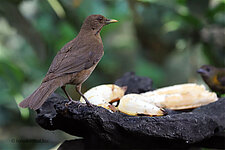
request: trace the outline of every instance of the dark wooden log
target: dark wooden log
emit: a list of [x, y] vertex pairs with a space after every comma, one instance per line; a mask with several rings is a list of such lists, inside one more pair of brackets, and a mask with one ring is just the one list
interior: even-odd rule
[[57, 94], [53, 94], [37, 112], [36, 122], [43, 128], [49, 130], [61, 130], [72, 135], [83, 137], [85, 140], [66, 142], [64, 144], [78, 143], [79, 147], [83, 143], [86, 147], [91, 148], [107, 147], [114, 148], [166, 148], [166, 149], [198, 147], [225, 148], [224, 144], [225, 116], [225, 98], [222, 98], [215, 102], [192, 110], [188, 112], [170, 113], [165, 116], [156, 117], [138, 116], [130, 116], [117, 112], [113, 113], [101, 107], [95, 106], [89, 107], [85, 104], [79, 102], [75, 102], [66, 107], [65, 104], [68, 100]]

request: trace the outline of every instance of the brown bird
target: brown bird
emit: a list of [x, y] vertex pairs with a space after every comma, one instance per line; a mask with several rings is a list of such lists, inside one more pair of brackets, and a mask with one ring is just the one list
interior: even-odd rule
[[41, 106], [52, 93], [59, 87], [61, 87], [70, 101], [71, 102], [73, 101], [66, 91], [66, 85], [69, 84], [75, 85], [76, 90], [86, 101], [87, 105], [91, 105], [81, 92], [81, 88], [82, 84], [90, 75], [102, 57], [104, 53], [103, 49], [103, 45], [100, 34], [102, 27], [108, 24], [113, 23], [119, 21], [112, 19], [108, 19], [101, 15], [91, 15], [86, 18], [84, 22], [79, 33], [76, 38], [69, 42], [58, 52], [53, 61], [47, 73], [40, 86], [28, 97], [19, 104], [20, 107], [24, 108], [28, 107], [35, 110], [40, 108]]
[[197, 71], [202, 77], [205, 82], [209, 87], [211, 90], [220, 94], [224, 94], [225, 92], [225, 68], [217, 68], [213, 66], [209, 65], [204, 65], [199, 69]]

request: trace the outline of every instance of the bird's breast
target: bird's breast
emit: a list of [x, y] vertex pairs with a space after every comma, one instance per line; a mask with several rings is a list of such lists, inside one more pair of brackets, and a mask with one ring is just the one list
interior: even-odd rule
[[219, 83], [217, 76], [214, 76], [213, 79], [212, 79], [214, 84], [216, 85], [220, 85], [220, 81]]
[[77, 85], [82, 84], [86, 79], [87, 81], [87, 79], [91, 74], [95, 68], [97, 64], [97, 63], [95, 64], [91, 67], [87, 69], [81, 71], [73, 74], [71, 74], [71, 79], [69, 84]]

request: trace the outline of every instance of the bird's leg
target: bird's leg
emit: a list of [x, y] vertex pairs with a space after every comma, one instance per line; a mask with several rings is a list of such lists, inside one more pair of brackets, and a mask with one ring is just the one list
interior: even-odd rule
[[86, 103], [88, 106], [92, 106], [92, 105], [87, 99], [81, 92], [81, 84], [76, 86], [75, 87], [76, 91], [81, 95], [79, 96], [82, 96], [86, 102]]
[[67, 97], [70, 101], [73, 101], [71, 97], [69, 95], [66, 90], [66, 86], [63, 86], [61, 87]]
[[65, 94], [69, 100], [69, 102], [64, 105], [68, 106], [71, 102], [74, 102], [67, 92], [66, 91], [66, 86], [63, 86], [61, 87]]

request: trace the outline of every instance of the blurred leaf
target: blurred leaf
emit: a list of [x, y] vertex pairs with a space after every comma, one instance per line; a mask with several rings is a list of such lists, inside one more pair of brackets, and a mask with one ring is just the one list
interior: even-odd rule
[[166, 32], [170, 32], [178, 29], [180, 26], [181, 25], [180, 22], [176, 21], [170, 21], [165, 24], [164, 25], [165, 30]]
[[24, 80], [24, 74], [20, 68], [15, 64], [11, 62], [6, 60], [4, 61], [0, 60], [0, 73], [2, 80], [3, 78], [5, 83], [6, 82], [8, 87], [10, 87], [10, 91], [13, 93], [14, 93], [20, 89], [22, 84]]
[[154, 84], [153, 85], [157, 87], [161, 86], [160, 83], [162, 83], [165, 75], [164, 71], [158, 66], [142, 58], [139, 58], [137, 61], [135, 69], [136, 74], [141, 76], [145, 76], [150, 78], [152, 79]]
[[224, 21], [225, 9], [225, 2], [224, 1], [220, 3], [213, 8], [208, 10], [207, 14], [207, 18], [211, 21], [209, 22], [215, 22], [216, 20], [215, 21], [215, 16], [221, 13], [223, 15], [220, 17], [223, 17], [223, 21]]
[[[27, 107], [26, 109], [18, 107], [22, 118], [24, 119], [28, 119], [29, 115], [29, 110]], [[19, 93], [14, 96], [14, 97], [17, 104], [17, 107], [19, 103], [23, 100], [24, 100], [24, 97], [20, 94]]]
[[36, 21], [35, 24], [34, 24], [37, 29], [41, 32], [43, 37], [44, 37], [45, 41], [46, 41], [51, 44], [55, 43], [54, 42], [53, 40], [55, 40], [57, 36], [57, 32], [55, 32], [56, 28], [55, 30], [55, 26], [53, 22], [53, 19], [50, 14], [45, 14], [41, 15]]
[[187, 0], [176, 0], [177, 3], [181, 5], [185, 5]]
[[191, 27], [197, 28], [197, 29], [201, 27], [202, 27], [202, 25], [201, 21], [194, 17], [195, 16], [189, 15], [182, 15], [184, 16], [180, 16], [185, 22], [191, 25], [193, 26]]
[[65, 12], [63, 8], [59, 2], [57, 1], [59, 0], [48, 0], [49, 3], [54, 10], [58, 16], [60, 18], [64, 18], [65, 16]]
[[78, 33], [76, 33], [72, 27], [67, 23], [65, 22], [63, 22], [58, 25], [59, 27], [58, 26], [59, 34], [59, 38], [57, 38], [57, 42], [55, 44], [55, 50], [56, 52], [60, 50], [66, 43], [70, 41], [76, 37]]

